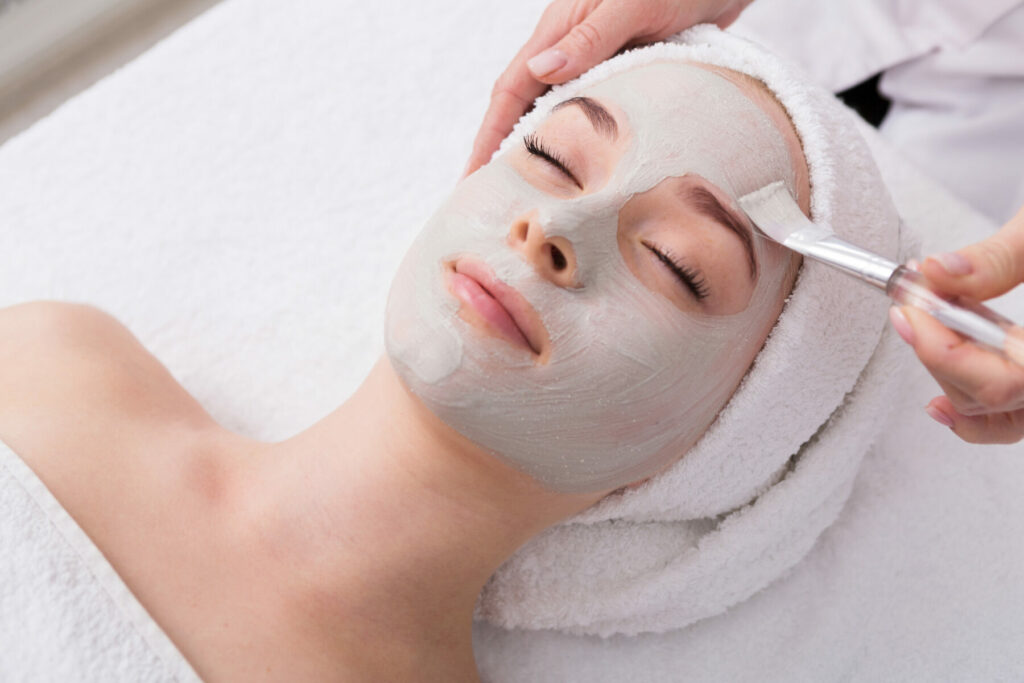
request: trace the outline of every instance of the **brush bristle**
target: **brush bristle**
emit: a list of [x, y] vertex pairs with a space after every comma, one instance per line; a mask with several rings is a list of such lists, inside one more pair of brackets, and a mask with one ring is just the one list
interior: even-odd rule
[[[805, 216], [796, 202], [790, 194], [783, 182], [777, 181], [739, 198], [739, 205], [752, 221], [764, 234], [781, 244], [795, 232], [808, 228], [818, 233], [824, 230], [813, 223]], [[832, 232], [825, 230], [826, 234]]]

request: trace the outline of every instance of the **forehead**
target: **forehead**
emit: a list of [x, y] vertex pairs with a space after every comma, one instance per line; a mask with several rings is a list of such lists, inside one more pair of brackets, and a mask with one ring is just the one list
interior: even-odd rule
[[633, 186], [666, 177], [694, 173], [702, 176], [735, 198], [780, 179], [795, 191], [795, 167], [785, 135], [767, 108], [768, 95], [759, 97], [754, 84], [730, 78], [711, 67], [674, 61], [641, 65], [616, 74], [585, 89], [582, 94], [592, 97], [609, 106], [633, 139], [632, 148], [620, 170], [628, 176], [619, 179]]

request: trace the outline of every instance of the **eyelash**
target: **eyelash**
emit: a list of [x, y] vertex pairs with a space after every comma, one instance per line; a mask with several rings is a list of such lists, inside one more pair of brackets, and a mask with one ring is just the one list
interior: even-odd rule
[[535, 134], [532, 133], [524, 137], [524, 146], [529, 154], [544, 160], [566, 175], [579, 187], [579, 183], [569, 170], [568, 164], [557, 153], [552, 151], [545, 147]]
[[694, 295], [699, 301], [705, 299], [710, 293], [706, 280], [700, 272], [681, 263], [674, 257], [670, 251], [657, 247], [646, 242], [642, 243], [659, 258]]

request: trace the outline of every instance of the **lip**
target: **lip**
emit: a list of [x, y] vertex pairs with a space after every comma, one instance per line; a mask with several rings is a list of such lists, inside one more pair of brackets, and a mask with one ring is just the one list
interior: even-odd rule
[[499, 280], [490, 268], [480, 260], [468, 257], [463, 257], [445, 263], [446, 279], [449, 291], [479, 316], [490, 330], [508, 341], [529, 351], [541, 362], [546, 362], [549, 349], [548, 334], [535, 310], [516, 289]]

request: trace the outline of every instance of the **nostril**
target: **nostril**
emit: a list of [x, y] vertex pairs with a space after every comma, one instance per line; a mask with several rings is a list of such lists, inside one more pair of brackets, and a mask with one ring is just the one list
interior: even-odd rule
[[567, 266], [567, 259], [561, 250], [556, 245], [548, 245], [548, 247], [554, 269], [557, 271], [563, 271]]

